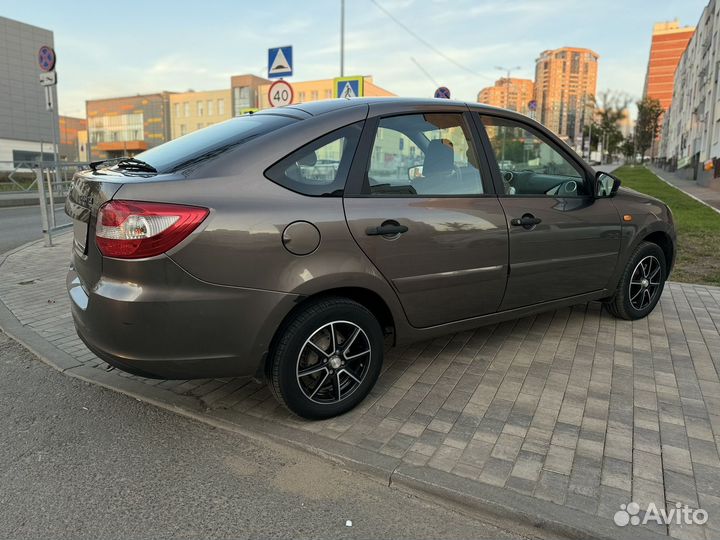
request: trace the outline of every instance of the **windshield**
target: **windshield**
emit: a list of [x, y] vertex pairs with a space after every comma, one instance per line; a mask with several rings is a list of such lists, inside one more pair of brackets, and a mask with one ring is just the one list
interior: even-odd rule
[[134, 157], [138, 160], [147, 163], [160, 173], [170, 172], [184, 166], [207, 158], [216, 156], [236, 146], [249, 139], [266, 134], [296, 121], [290, 117], [278, 115], [263, 114], [237, 117], [178, 138], [141, 153]]

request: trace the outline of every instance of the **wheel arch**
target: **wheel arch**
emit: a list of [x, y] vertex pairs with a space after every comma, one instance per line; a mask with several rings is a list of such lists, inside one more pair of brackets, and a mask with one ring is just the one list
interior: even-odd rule
[[641, 241], [648, 242], [658, 245], [662, 250], [665, 256], [666, 268], [666, 274], [665, 279], [668, 278], [674, 263], [675, 257], [675, 246], [673, 241], [669, 234], [662, 230], [657, 230], [643, 236]]
[[369, 288], [358, 286], [346, 286], [326, 289], [309, 295], [303, 296], [300, 300], [286, 315], [276, 330], [269, 345], [267, 353], [260, 365], [256, 378], [269, 378], [272, 369], [271, 361], [277, 341], [286, 327], [296, 314], [310, 303], [326, 298], [335, 297], [348, 298], [360, 304], [369, 310], [378, 320], [385, 335], [392, 334], [394, 343], [396, 339], [396, 320], [390, 307], [380, 294]]

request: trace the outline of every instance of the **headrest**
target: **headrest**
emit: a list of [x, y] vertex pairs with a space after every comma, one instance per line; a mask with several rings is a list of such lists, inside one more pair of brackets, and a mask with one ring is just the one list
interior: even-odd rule
[[427, 177], [434, 174], [448, 174], [454, 171], [454, 155], [453, 148], [440, 139], [430, 140], [426, 153], [423, 165], [423, 176]]

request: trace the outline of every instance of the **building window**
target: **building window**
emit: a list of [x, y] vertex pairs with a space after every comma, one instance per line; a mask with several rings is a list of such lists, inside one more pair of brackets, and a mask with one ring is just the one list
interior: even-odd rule
[[209, 116], [213, 116], [214, 112], [214, 110], [213, 112], [214, 106], [213, 108], [214, 102], [211, 100], [207, 100], [207, 115]]
[[189, 102], [184, 102], [183, 106], [184, 110], [184, 115], [185, 117], [189, 117], [190, 115], [190, 106]]
[[107, 141], [116, 141], [118, 142], [143, 140], [144, 136], [143, 117], [143, 113], [132, 113], [113, 116], [96, 117], [89, 119], [88, 124], [89, 135], [91, 143], [99, 143]]
[[[249, 108], [254, 106], [253, 99], [252, 88], [248, 87], [233, 87], [233, 98], [234, 96], [233, 105], [234, 109], [233, 114], [235, 116], [240, 116], [243, 109]], [[223, 111], [224, 109], [224, 103], [223, 105]]]
[[224, 115], [225, 113], [225, 103], [224, 99], [218, 99], [217, 103], [218, 107], [218, 114], [220, 115]]
[[175, 115], [176, 117], [180, 117], [180, 105], [179, 103], [175, 103], [174, 110], [175, 108]]
[[203, 116], [204, 108], [204, 102], [202, 101], [198, 101], [197, 104], [197, 115], [198, 117], [202, 117]]
[[197, 129], [198, 130], [203, 129], [204, 125], [203, 123], [199, 123], [198, 122], [196, 130]]
[[324, 93], [325, 100], [326, 99], [331, 99], [332, 97], [332, 90], [328, 89], [326, 89]]
[[298, 93], [298, 99], [300, 103], [303, 103], [305, 100], [305, 93], [306, 92], [302, 91]]
[[181, 124], [180, 127], [180, 135], [183, 136], [187, 133], [186, 125], [185, 124]]
[[317, 101], [318, 99], [318, 92], [317, 90], [313, 90], [311, 93], [311, 101]]

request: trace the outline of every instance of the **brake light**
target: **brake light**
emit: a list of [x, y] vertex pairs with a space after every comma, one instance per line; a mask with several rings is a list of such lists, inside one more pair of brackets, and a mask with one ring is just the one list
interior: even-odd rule
[[155, 256], [166, 252], [180, 243], [205, 219], [209, 212], [206, 208], [173, 204], [149, 202], [115, 200], [107, 203], [99, 209], [96, 228], [96, 242], [102, 254], [109, 257], [128, 259], [135, 259]]

